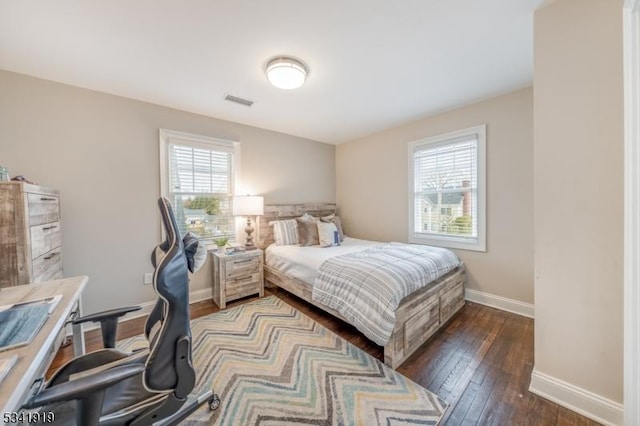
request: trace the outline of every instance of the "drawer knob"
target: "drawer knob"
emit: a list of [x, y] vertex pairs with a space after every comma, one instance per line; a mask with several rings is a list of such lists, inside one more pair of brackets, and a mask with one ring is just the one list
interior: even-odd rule
[[40, 200], [43, 201], [56, 201], [56, 198], [48, 197], [40, 197]]
[[53, 225], [51, 226], [43, 227], [43, 230], [49, 230], [57, 228], [57, 225]]

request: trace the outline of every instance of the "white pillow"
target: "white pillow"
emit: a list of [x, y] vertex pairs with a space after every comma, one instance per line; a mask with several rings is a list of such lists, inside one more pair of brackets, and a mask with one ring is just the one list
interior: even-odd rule
[[198, 245], [194, 258], [194, 263], [193, 270], [194, 268], [194, 273], [198, 271], [205, 263], [207, 259], [208, 255], [208, 252], [205, 244], [201, 242]]
[[274, 229], [274, 239], [277, 246], [292, 245], [298, 244], [298, 240], [297, 223], [296, 219], [290, 219], [286, 220], [278, 221], [273, 221], [269, 223]]
[[337, 228], [335, 224], [331, 222], [326, 222], [318, 221], [317, 223], [319, 239], [321, 247], [330, 247], [334, 245], [339, 245], [339, 239], [338, 232]]
[[337, 228], [340, 240], [340, 242], [344, 241], [344, 233], [342, 228], [341, 217], [334, 214], [331, 214], [331, 215], [323, 217], [320, 218], [321, 221], [326, 222], [331, 222], [335, 224]]

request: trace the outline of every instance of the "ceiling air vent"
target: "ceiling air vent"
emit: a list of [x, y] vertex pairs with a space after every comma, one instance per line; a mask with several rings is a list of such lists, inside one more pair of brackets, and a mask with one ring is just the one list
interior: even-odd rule
[[251, 107], [254, 102], [246, 99], [235, 96], [228, 94], [226, 94], [224, 98], [224, 99], [228, 101], [233, 102], [249, 107]]

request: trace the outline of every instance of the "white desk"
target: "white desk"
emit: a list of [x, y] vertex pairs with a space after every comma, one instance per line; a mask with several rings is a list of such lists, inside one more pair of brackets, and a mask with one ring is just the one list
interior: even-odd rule
[[[80, 296], [88, 281], [88, 277], [82, 276], [40, 283], [3, 288], [0, 291], [0, 305], [5, 305], [47, 298], [58, 294], [63, 296], [60, 301], [32, 342], [28, 345], [5, 351], [0, 352], [0, 357], [9, 357], [16, 353], [19, 357], [11, 370], [0, 383], [0, 413], [18, 411], [26, 398], [34, 382], [38, 379], [43, 377], [56, 354], [65, 336], [65, 324], [73, 310], [80, 310]], [[74, 353], [79, 354], [84, 353], [84, 337], [79, 326], [74, 326]]]

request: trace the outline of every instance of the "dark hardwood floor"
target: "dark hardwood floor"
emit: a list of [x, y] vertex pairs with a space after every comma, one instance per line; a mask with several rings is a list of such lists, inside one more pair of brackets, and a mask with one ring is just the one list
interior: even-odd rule
[[[533, 320], [473, 303], [467, 303], [461, 312], [455, 316], [443, 330], [438, 333], [399, 368], [399, 372], [437, 394], [450, 404], [442, 423], [449, 426], [466, 425], [581, 425], [599, 425], [593, 421], [528, 392], [530, 377], [533, 366]], [[329, 315], [296, 297], [278, 289], [268, 289], [266, 293], [275, 295], [378, 359], [383, 360], [383, 348], [374, 344], [353, 327]], [[118, 340], [141, 333], [145, 319], [141, 318], [128, 321], [119, 326]], [[219, 310], [211, 300], [191, 305], [191, 317], [196, 318]], [[50, 369], [49, 374], [74, 356], [71, 345], [60, 349]], [[96, 330], [86, 333], [87, 352], [101, 348], [100, 331]], [[230, 303], [229, 308], [254, 299], [250, 298]]]

